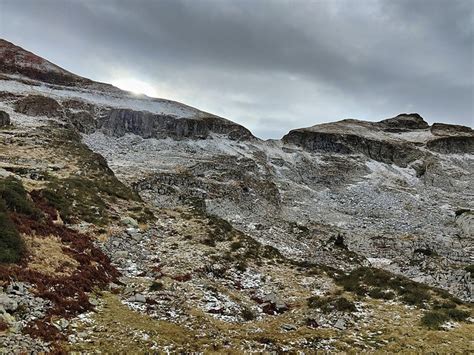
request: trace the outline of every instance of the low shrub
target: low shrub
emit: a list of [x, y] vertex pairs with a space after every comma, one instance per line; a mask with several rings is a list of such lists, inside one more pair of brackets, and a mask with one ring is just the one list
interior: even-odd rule
[[244, 261], [239, 262], [236, 266], [236, 269], [241, 272], [245, 272], [247, 270], [247, 266], [248, 267], [246, 262]]
[[465, 270], [466, 271], [470, 273], [471, 277], [474, 277], [474, 264], [470, 264], [472, 265], [469, 265], [464, 268]]
[[19, 262], [25, 251], [24, 243], [15, 225], [11, 219], [9, 214], [24, 214], [36, 219], [40, 216], [40, 212], [35, 207], [29, 197], [21, 182], [13, 177], [8, 177], [0, 180], [0, 263], [15, 263]]
[[421, 324], [427, 328], [436, 330], [439, 329], [442, 324], [449, 320], [449, 317], [445, 314], [439, 311], [429, 311], [424, 314], [421, 320]]
[[24, 252], [25, 248], [24, 243], [14, 225], [10, 219], [4, 206], [4, 202], [0, 199], [0, 263], [14, 263], [18, 262], [21, 258]]
[[161, 282], [159, 282], [153, 281], [149, 288], [149, 291], [158, 291], [163, 290], [164, 286], [165, 285]]
[[357, 311], [355, 304], [344, 297], [337, 297], [335, 298], [331, 297], [327, 297], [313, 296], [307, 299], [307, 304], [309, 308], [316, 308], [320, 309], [323, 313], [329, 313], [332, 311], [337, 311], [349, 313]]
[[235, 251], [241, 248], [242, 248], [243, 244], [241, 241], [236, 241], [231, 243], [230, 248], [231, 251]]
[[246, 307], [244, 307], [241, 312], [241, 316], [244, 320], [245, 321], [251, 321], [255, 319], [256, 318], [255, 314], [250, 308]]
[[39, 217], [39, 211], [35, 208], [22, 184], [20, 181], [12, 177], [7, 177], [7, 178], [0, 180], [0, 197], [4, 202], [6, 209], [11, 212], [19, 213], [24, 214], [30, 216]]
[[431, 329], [439, 329], [442, 324], [449, 320], [460, 322], [465, 321], [470, 316], [470, 312], [466, 311], [456, 308], [456, 304], [452, 303], [446, 303], [440, 304], [438, 303], [434, 305], [434, 310], [426, 312], [420, 321], [422, 325]]
[[451, 319], [457, 321], [463, 321], [467, 319], [470, 315], [471, 314], [467, 311], [465, 311], [455, 308], [451, 308], [453, 309], [449, 309], [445, 310], [445, 314]]
[[393, 297], [395, 293], [399, 295], [402, 301], [408, 304], [422, 307], [427, 301], [431, 299], [430, 288], [422, 284], [410, 280], [404, 277], [395, 275], [383, 270], [367, 267], [362, 267], [352, 271], [348, 274], [336, 277], [336, 282], [340, 285], [347, 291], [353, 292], [360, 296], [364, 296], [368, 295], [375, 298], [380, 298]]

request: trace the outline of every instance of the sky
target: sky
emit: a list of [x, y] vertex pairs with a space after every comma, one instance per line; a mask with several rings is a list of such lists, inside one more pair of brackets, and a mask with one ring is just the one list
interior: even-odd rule
[[291, 129], [349, 118], [377, 121], [405, 112], [418, 112], [429, 122], [443, 122], [474, 126], [474, 0], [166, 0], [0, 0], [0, 37], [31, 51], [76, 74], [155, 96], [179, 101], [244, 125], [260, 138], [280, 138]]

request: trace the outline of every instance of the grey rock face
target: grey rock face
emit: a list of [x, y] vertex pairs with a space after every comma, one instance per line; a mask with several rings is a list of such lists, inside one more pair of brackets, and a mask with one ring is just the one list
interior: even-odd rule
[[253, 137], [251, 133], [246, 128], [221, 118], [211, 116], [200, 118], [179, 118], [169, 115], [161, 115], [143, 111], [136, 111], [125, 109], [115, 109], [110, 111], [100, 119], [100, 128], [106, 135], [119, 137], [131, 132], [144, 138], [164, 138], [169, 137], [177, 139], [184, 138], [207, 138], [210, 133], [215, 133], [227, 135], [230, 139], [249, 139]]
[[450, 136], [448, 137], [444, 137], [432, 140], [427, 143], [427, 148], [438, 153], [451, 154], [474, 153], [474, 136]]
[[18, 304], [16, 300], [6, 295], [0, 295], [0, 305], [7, 311], [13, 312], [14, 311], [18, 308]]
[[309, 151], [345, 154], [354, 154], [361, 153], [372, 159], [386, 163], [393, 163], [405, 167], [409, 163], [422, 157], [423, 153], [412, 144], [408, 143], [403, 144], [399, 143], [367, 138], [353, 134], [335, 133], [320, 132], [297, 130], [293, 130], [283, 137], [283, 142], [294, 144], [300, 146]]
[[405, 167], [419, 159], [423, 160], [431, 155], [426, 149], [443, 154], [457, 154], [472, 153], [474, 149], [474, 134], [469, 127], [441, 124], [435, 124], [431, 128], [420, 115], [413, 113], [411, 114], [401, 114], [395, 117], [377, 122], [369, 122], [350, 119], [332, 123], [317, 125], [312, 127], [292, 130], [282, 138], [283, 142], [296, 145], [310, 152], [335, 153], [347, 155], [352, 154], [362, 154], [371, 159], [381, 162]]
[[60, 112], [61, 108], [60, 104], [55, 100], [49, 97], [38, 95], [30, 95], [19, 100], [15, 104], [15, 111], [26, 115], [33, 116], [37, 116], [56, 117], [60, 116]]
[[93, 133], [96, 129], [97, 123], [93, 116], [89, 112], [83, 111], [78, 112], [72, 112], [68, 113], [67, 118], [68, 122], [72, 124], [79, 132], [87, 134]]
[[442, 136], [450, 135], [455, 134], [465, 134], [474, 135], [474, 132], [472, 128], [465, 126], [440, 123], [435, 123], [431, 126], [430, 130], [433, 135]]
[[7, 112], [0, 110], [0, 127], [7, 126], [11, 124], [10, 118]]
[[418, 113], [412, 113], [408, 114], [404, 113], [392, 118], [387, 119], [379, 122], [380, 125], [392, 130], [402, 130], [419, 129], [423, 129], [430, 128], [428, 124]]

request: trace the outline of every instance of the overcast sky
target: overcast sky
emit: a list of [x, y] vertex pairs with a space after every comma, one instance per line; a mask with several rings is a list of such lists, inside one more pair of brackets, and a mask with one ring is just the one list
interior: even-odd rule
[[84, 1], [52, 0], [0, 0], [0, 37], [15, 43], [75, 73], [95, 80], [142, 87], [161, 97], [176, 100], [227, 118], [244, 125], [261, 138], [279, 138], [291, 129], [347, 118], [378, 120], [404, 112], [418, 112], [429, 122], [446, 122], [474, 126], [474, 0], [318, 0], [192, 0], [118, 1], [106, 0]]

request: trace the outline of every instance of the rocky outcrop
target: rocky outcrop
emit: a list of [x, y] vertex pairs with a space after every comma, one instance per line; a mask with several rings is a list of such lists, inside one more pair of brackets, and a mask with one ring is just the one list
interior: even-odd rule
[[79, 132], [87, 134], [93, 133], [97, 127], [97, 122], [94, 118], [89, 112], [83, 111], [77, 112], [68, 112], [67, 117], [67, 121], [75, 127]]
[[416, 113], [412, 113], [408, 114], [404, 113], [396, 116], [396, 117], [383, 120], [378, 123], [381, 127], [393, 132], [410, 130], [417, 129], [424, 129], [429, 128], [428, 124], [420, 115]]
[[9, 114], [4, 111], [1, 111], [0, 109], [0, 127], [9, 126], [11, 123]]
[[439, 139], [430, 140], [427, 144], [427, 148], [431, 150], [439, 153], [448, 154], [457, 154], [474, 153], [474, 136], [446, 136], [448, 137], [437, 138]]
[[461, 154], [474, 152], [474, 134], [471, 128], [462, 126], [443, 124], [434, 124], [431, 128], [419, 114], [414, 113], [408, 114], [404, 113], [392, 118], [376, 122], [368, 122], [351, 119], [299, 129], [293, 130], [283, 137], [283, 143], [294, 144], [303, 148], [308, 151], [344, 154], [362, 154], [373, 160], [405, 167], [409, 164], [430, 154], [426, 149], [439, 153], [448, 154]]
[[144, 138], [165, 138], [170, 137], [176, 139], [186, 138], [203, 139], [207, 138], [210, 133], [214, 133], [226, 135], [231, 139], [249, 139], [253, 137], [249, 130], [239, 125], [232, 122], [215, 116], [211, 116], [195, 118], [177, 118], [171, 115], [166, 115], [154, 114], [144, 111], [136, 111], [125, 109], [113, 109], [100, 119], [99, 127], [106, 135], [119, 137], [131, 132]]
[[449, 124], [439, 123], [435, 123], [431, 126], [430, 130], [432, 134], [437, 136], [458, 135], [474, 135], [474, 130], [471, 128], [466, 126]]
[[467, 237], [471, 237], [474, 236], [474, 211], [472, 211], [468, 209], [463, 209], [465, 210], [460, 210], [456, 212], [456, 224], [461, 228], [463, 235]]
[[14, 108], [16, 112], [31, 116], [37, 116], [56, 117], [60, 116], [61, 112], [61, 107], [59, 103], [55, 100], [49, 97], [38, 95], [29, 95], [16, 101]]
[[459, 125], [455, 125], [439, 123], [434, 123], [430, 130], [432, 134], [435, 138], [427, 142], [427, 148], [438, 153], [449, 154], [457, 154], [474, 153], [474, 131], [469, 127]]
[[394, 163], [404, 167], [411, 162], [416, 160], [424, 155], [414, 144], [368, 138], [359, 135], [335, 132], [334, 133], [302, 130], [293, 130], [283, 137], [283, 142], [297, 145], [309, 151], [345, 154], [362, 154], [372, 159], [390, 164]]

